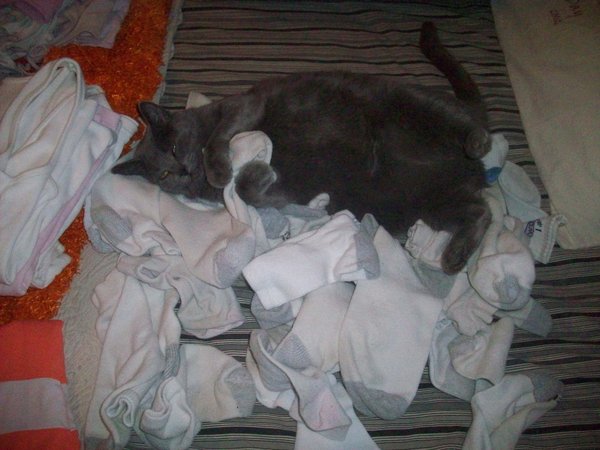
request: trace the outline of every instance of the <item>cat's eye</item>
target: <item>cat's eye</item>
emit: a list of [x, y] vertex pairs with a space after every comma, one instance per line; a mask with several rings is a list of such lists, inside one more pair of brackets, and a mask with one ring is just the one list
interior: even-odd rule
[[171, 173], [167, 170], [164, 170], [161, 174], [159, 178], [161, 180], [163, 180], [167, 178], [170, 174]]

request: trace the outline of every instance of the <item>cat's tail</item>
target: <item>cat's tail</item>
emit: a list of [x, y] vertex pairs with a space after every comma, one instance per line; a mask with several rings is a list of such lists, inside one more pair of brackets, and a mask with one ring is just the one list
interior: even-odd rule
[[424, 22], [421, 27], [420, 40], [420, 48], [422, 52], [432, 63], [439, 70], [444, 74], [450, 83], [457, 98], [465, 102], [474, 106], [478, 106], [482, 105], [482, 98], [478, 87], [470, 75], [459, 62], [444, 46], [440, 40], [435, 25], [431, 22]]

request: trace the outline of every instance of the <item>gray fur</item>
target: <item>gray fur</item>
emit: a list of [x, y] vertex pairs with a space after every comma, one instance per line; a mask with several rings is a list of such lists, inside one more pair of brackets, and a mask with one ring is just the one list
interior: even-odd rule
[[348, 208], [358, 217], [371, 212], [390, 233], [404, 232], [419, 218], [433, 229], [450, 231], [453, 235], [442, 257], [442, 267], [446, 273], [455, 273], [462, 269], [480, 241], [491, 219], [489, 208], [479, 193], [486, 185], [483, 165], [479, 159], [489, 151], [490, 141], [485, 110], [478, 88], [469, 75], [440, 42], [433, 24], [425, 23], [422, 28], [420, 44], [423, 52], [449, 80], [456, 96], [419, 86], [407, 86], [389, 77], [343, 72], [300, 73], [263, 80], [247, 91], [198, 108], [172, 112], [150, 103], [140, 104], [140, 112], [149, 129], [136, 151], [136, 157], [113, 168], [114, 173], [142, 175], [168, 192], [212, 200], [221, 199], [221, 189], [231, 180], [232, 172], [228, 142], [237, 133], [253, 130], [264, 131], [273, 142], [272, 169], [264, 164], [254, 164], [240, 171], [236, 179], [237, 193], [248, 203], [257, 207], [282, 207], [289, 203], [307, 204], [315, 195], [326, 191], [330, 196], [329, 213]]

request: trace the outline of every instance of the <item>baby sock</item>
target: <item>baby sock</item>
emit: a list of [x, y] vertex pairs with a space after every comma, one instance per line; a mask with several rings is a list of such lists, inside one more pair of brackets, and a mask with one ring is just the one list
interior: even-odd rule
[[561, 383], [542, 371], [528, 371], [520, 373], [505, 375], [500, 383], [490, 388], [477, 393], [472, 399], [473, 421], [463, 445], [463, 449], [484, 450], [506, 450], [515, 448], [521, 433], [530, 425], [555, 406], [562, 389]]
[[435, 232], [420, 219], [408, 230], [405, 247], [412, 257], [410, 260], [412, 266], [422, 283], [435, 295], [441, 298], [447, 297], [455, 281], [455, 275], [450, 276], [443, 272], [441, 265], [441, 258], [444, 250], [451, 237], [450, 233], [443, 231]]
[[340, 329], [354, 290], [354, 284], [342, 282], [337, 282], [322, 287], [306, 295], [303, 301], [298, 314], [291, 330], [274, 351], [274, 358], [289, 367], [299, 370], [309, 367], [313, 367], [325, 372], [330, 372], [337, 368], [339, 360], [338, 347]]
[[318, 229], [304, 233], [283, 242], [278, 246], [252, 260], [243, 270], [244, 277], [259, 297], [261, 302], [266, 309], [271, 309], [291, 300], [298, 298], [324, 285], [338, 281], [350, 281], [374, 277], [378, 275], [379, 263], [371, 238], [361, 230], [360, 225], [349, 211], [343, 211], [334, 215], [331, 220]]
[[460, 335], [456, 329], [453, 322], [446, 317], [444, 312], [442, 312], [434, 329], [431, 347], [429, 355], [429, 376], [433, 385], [441, 391], [466, 401], [470, 401], [475, 392], [475, 381], [465, 377], [457, 372], [453, 366], [448, 347], [451, 342]]
[[463, 376], [473, 380], [484, 379], [494, 384], [498, 383], [503, 378], [509, 349], [512, 342], [514, 327], [512, 320], [508, 318], [503, 318], [472, 336], [459, 335], [448, 344], [448, 348], [454, 370]]
[[416, 393], [431, 345], [433, 330], [442, 306], [442, 301], [434, 297], [420, 282], [411, 267], [407, 256], [399, 243], [382, 227], [378, 227], [374, 239], [374, 244], [379, 256], [381, 271], [379, 278], [358, 281], [347, 313], [343, 323], [339, 339], [340, 365], [343, 382], [357, 409], [365, 414], [386, 419], [394, 419], [402, 416]]
[[552, 318], [549, 312], [538, 302], [534, 299], [530, 297], [529, 300], [524, 307], [517, 310], [498, 310], [495, 312], [495, 316], [500, 317], [509, 317], [514, 322], [515, 326], [524, 330], [540, 336], [545, 337], [549, 334], [552, 327]]

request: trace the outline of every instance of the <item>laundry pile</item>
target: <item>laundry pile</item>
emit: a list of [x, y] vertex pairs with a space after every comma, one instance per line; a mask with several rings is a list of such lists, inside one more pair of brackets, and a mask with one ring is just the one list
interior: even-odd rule
[[2, 248], [0, 255], [0, 295], [23, 295], [31, 285], [42, 288], [47, 286], [70, 261], [58, 239], [78, 214], [93, 184], [117, 159], [123, 147], [138, 127], [136, 121], [112, 111], [101, 89], [95, 86], [86, 86], [80, 67], [74, 60], [63, 58], [47, 64], [33, 76], [16, 78], [5, 78], [0, 85], [0, 240]]
[[[266, 407], [283, 407], [298, 422], [296, 448], [377, 448], [354, 411], [391, 420], [402, 416], [414, 398], [427, 361], [434, 386], [471, 403], [475, 414], [464, 448], [510, 448], [527, 426], [556, 404], [561, 385], [545, 372], [503, 373], [515, 326], [545, 336], [551, 327], [550, 314], [529, 295], [535, 276], [534, 260], [548, 257], [560, 218], [546, 216], [531, 195], [523, 201], [522, 192], [529, 192], [528, 180], [514, 188], [514, 176], [502, 170], [508, 145], [502, 136], [494, 136], [494, 148], [485, 163], [494, 186], [486, 194], [495, 219], [465, 271], [451, 277], [441, 271], [439, 260], [448, 235], [418, 222], [410, 231], [405, 248], [368, 214], [359, 222], [348, 210], [327, 215], [328, 194], [321, 194], [307, 205], [256, 209], [245, 204], [235, 193], [235, 179], [225, 188], [223, 203], [200, 202], [168, 194], [141, 178], [107, 174], [97, 182], [86, 204], [85, 226], [95, 249], [120, 252], [117, 266], [96, 289], [92, 300], [99, 312], [97, 331], [103, 348], [84, 436], [89, 444], [123, 448], [133, 429], [149, 445], [159, 448], [187, 448], [203, 422], [250, 415], [256, 398]], [[207, 344], [179, 344], [181, 330], [205, 340], [240, 325], [243, 319], [231, 285], [242, 274], [255, 293], [251, 308], [261, 328], [252, 331], [245, 366]], [[247, 162], [269, 163], [273, 145], [264, 133], [257, 131], [236, 135], [230, 143], [234, 176]], [[518, 205], [520, 220], [506, 213]], [[495, 180], [504, 176], [508, 191]]]

